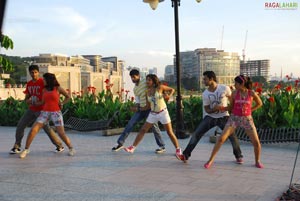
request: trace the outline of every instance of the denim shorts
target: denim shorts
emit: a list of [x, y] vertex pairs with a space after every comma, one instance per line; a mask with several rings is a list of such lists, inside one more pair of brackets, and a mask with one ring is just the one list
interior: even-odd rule
[[47, 112], [49, 111], [41, 111], [41, 112], [39, 116], [36, 121], [40, 123], [47, 123], [50, 119], [53, 122], [55, 126], [64, 126], [63, 117], [61, 111]]

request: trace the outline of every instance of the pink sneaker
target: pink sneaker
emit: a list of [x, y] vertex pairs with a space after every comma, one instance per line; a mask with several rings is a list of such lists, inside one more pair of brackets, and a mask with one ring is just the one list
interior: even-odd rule
[[207, 169], [209, 169], [211, 167], [212, 163], [210, 165], [208, 162], [204, 164], [204, 168]]
[[254, 165], [258, 168], [264, 168], [264, 165], [261, 163], [259, 162]]
[[236, 163], [239, 164], [243, 164], [244, 163], [243, 158], [236, 158]]
[[179, 160], [183, 160], [183, 156], [181, 150], [181, 148], [177, 148], [176, 151], [176, 153], [175, 154], [177, 159]]
[[134, 153], [135, 149], [136, 148], [132, 145], [123, 149], [125, 150], [125, 151], [130, 153]]

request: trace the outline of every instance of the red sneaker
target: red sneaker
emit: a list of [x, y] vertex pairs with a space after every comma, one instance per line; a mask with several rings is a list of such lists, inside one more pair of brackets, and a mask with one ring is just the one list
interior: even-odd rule
[[125, 151], [130, 153], [134, 153], [135, 149], [136, 148], [132, 145], [123, 149], [125, 150]]
[[181, 148], [177, 148], [176, 151], [176, 153], [175, 154], [178, 160], [183, 160], [183, 156], [181, 150]]
[[236, 158], [236, 163], [239, 164], [243, 164], [244, 163], [243, 158]]
[[254, 165], [258, 168], [264, 168], [264, 165], [261, 163], [259, 162]]
[[204, 168], [207, 169], [209, 169], [210, 168], [212, 164], [209, 164], [208, 162], [204, 164]]

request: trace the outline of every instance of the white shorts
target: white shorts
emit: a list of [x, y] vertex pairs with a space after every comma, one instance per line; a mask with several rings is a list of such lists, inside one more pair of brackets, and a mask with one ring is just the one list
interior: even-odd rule
[[45, 111], [41, 111], [40, 115], [39, 116], [36, 121], [43, 124], [49, 121], [50, 119], [54, 124], [56, 126], [64, 126], [63, 117], [61, 111], [49, 112]]
[[158, 122], [158, 121], [162, 123], [164, 125], [170, 123], [171, 121], [169, 114], [167, 109], [164, 109], [164, 110], [158, 113], [150, 112], [147, 118], [146, 122], [153, 124]]

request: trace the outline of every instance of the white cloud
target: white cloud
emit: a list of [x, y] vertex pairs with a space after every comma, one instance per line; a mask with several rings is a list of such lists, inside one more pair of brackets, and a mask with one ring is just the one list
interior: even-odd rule
[[71, 37], [75, 38], [78, 38], [84, 34], [91, 29], [94, 25], [94, 24], [91, 19], [87, 19], [83, 16], [73, 9], [69, 7], [59, 7], [55, 8], [54, 7], [55, 17], [51, 19], [55, 19], [56, 23], [58, 23], [71, 28], [76, 34]]

